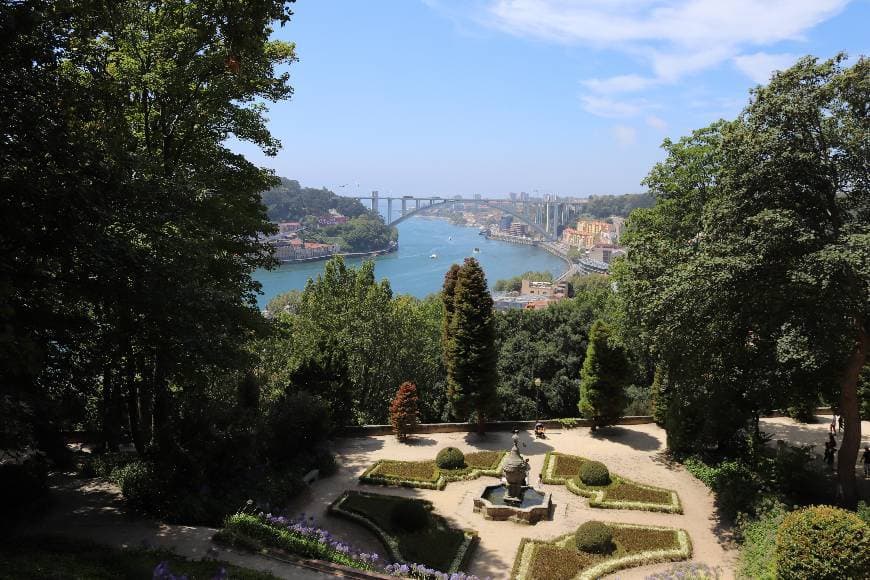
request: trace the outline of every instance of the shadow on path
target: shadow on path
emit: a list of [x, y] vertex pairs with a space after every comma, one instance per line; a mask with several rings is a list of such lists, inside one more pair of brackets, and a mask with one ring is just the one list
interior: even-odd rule
[[611, 426], [598, 429], [590, 434], [593, 438], [600, 439], [628, 446], [639, 451], [658, 451], [661, 447], [661, 442], [656, 438], [644, 432], [631, 430], [615, 426]]

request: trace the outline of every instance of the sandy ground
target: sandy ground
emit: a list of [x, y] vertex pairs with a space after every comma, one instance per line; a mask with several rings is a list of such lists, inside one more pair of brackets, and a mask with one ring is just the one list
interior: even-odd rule
[[[458, 527], [477, 530], [481, 541], [471, 561], [470, 572], [482, 577], [508, 578], [521, 539], [525, 537], [549, 539], [574, 530], [579, 524], [592, 519], [607, 521], [671, 526], [687, 530], [694, 545], [693, 561], [720, 567], [724, 578], [732, 578], [737, 553], [731, 542], [728, 530], [720, 527], [715, 512], [713, 498], [706, 487], [681, 467], [668, 464], [663, 455], [665, 432], [653, 424], [608, 428], [593, 437], [587, 429], [549, 431], [547, 440], [535, 440], [529, 432], [521, 432], [522, 452], [531, 462], [530, 481], [535, 482], [542, 467], [545, 453], [550, 450], [579, 455], [604, 462], [614, 472], [639, 482], [677, 490], [684, 509], [684, 514], [667, 514], [628, 510], [606, 510], [590, 508], [586, 500], [570, 493], [563, 486], [539, 485], [553, 494], [554, 518], [531, 526], [502, 521], [489, 521], [473, 511], [472, 499], [495, 479], [486, 477], [471, 481], [449, 483], [444, 491], [361, 485], [357, 477], [376, 460], [387, 458], [406, 460], [430, 459], [444, 446], [455, 446], [467, 452], [486, 449], [507, 450], [511, 445], [509, 432], [493, 432], [481, 438], [474, 434], [453, 433], [421, 435], [408, 444], [399, 443], [392, 435], [338, 440], [336, 449], [341, 466], [337, 474], [317, 482], [291, 507], [291, 513], [303, 512], [316, 517], [320, 524], [359, 548], [384, 553], [383, 547], [370, 532], [354, 524], [326, 514], [326, 507], [346, 489], [363, 489], [380, 493], [422, 498], [432, 501], [436, 511]], [[764, 420], [764, 429], [778, 439], [822, 445], [826, 437], [828, 419], [812, 425], [800, 425], [788, 419]], [[660, 564], [620, 571], [609, 578], [633, 579], [669, 569], [670, 564]], [[870, 435], [870, 423], [864, 422], [863, 432]]]

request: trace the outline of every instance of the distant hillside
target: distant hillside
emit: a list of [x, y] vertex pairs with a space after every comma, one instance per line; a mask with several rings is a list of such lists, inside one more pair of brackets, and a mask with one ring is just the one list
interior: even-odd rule
[[269, 219], [275, 221], [300, 221], [307, 215], [319, 216], [328, 213], [328, 209], [335, 209], [342, 214], [351, 218], [357, 217], [365, 213], [366, 209], [359, 200], [337, 196], [334, 192], [324, 188], [318, 189], [306, 187], [301, 187], [298, 181], [287, 179], [282, 177], [280, 185], [263, 193], [262, 199], [267, 208]]
[[625, 194], [623, 195], [612, 195], [590, 196], [586, 206], [585, 213], [595, 218], [604, 218], [612, 216], [618, 216], [627, 217], [631, 211], [637, 208], [648, 208], [653, 206], [655, 201], [653, 197], [647, 194]]

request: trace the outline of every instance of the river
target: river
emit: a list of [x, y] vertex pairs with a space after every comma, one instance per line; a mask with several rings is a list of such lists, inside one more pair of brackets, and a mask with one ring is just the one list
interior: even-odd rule
[[[445, 273], [452, 263], [461, 263], [465, 257], [475, 255], [483, 267], [490, 286], [500, 279], [508, 278], [530, 271], [549, 271], [558, 277], [566, 268], [565, 262], [543, 250], [533, 247], [486, 239], [478, 234], [477, 228], [454, 225], [445, 220], [420, 217], [413, 217], [399, 224], [399, 251], [375, 258], [375, 274], [378, 279], [388, 278], [395, 294], [409, 294], [421, 298], [440, 290]], [[322, 273], [326, 261], [283, 265], [271, 271], [256, 270], [253, 277], [261, 283], [263, 292], [257, 300], [261, 308], [275, 295], [294, 289], [303, 289], [307, 280]], [[361, 259], [346, 259], [349, 265], [360, 265]], [[474, 247], [481, 249], [479, 253], [473, 254]], [[437, 259], [429, 258], [436, 253]]]

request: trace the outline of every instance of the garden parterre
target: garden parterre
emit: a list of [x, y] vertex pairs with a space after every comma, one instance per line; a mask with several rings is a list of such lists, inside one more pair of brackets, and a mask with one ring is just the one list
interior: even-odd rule
[[526, 538], [520, 544], [511, 575], [513, 580], [591, 580], [618, 570], [652, 563], [683, 560], [690, 558], [692, 554], [692, 546], [688, 535], [684, 530], [654, 526], [608, 523], [613, 533], [614, 550], [609, 554], [592, 554], [576, 549], [574, 533], [564, 535], [550, 541]]
[[451, 481], [471, 480], [483, 476], [501, 477], [501, 464], [506, 455], [506, 451], [477, 451], [465, 455], [465, 467], [458, 469], [442, 469], [437, 467], [434, 460], [416, 461], [398, 461], [386, 459], [378, 461], [368, 468], [359, 478], [361, 483], [441, 490]]
[[542, 470], [542, 482], [549, 484], [565, 485], [568, 490], [575, 494], [589, 498], [589, 506], [598, 508], [629, 509], [675, 513], [683, 513], [679, 497], [675, 491], [637, 483], [611, 473], [611, 483], [603, 486], [592, 486], [584, 484], [578, 477], [581, 465], [588, 460], [580, 456], [551, 452], [547, 452]]

